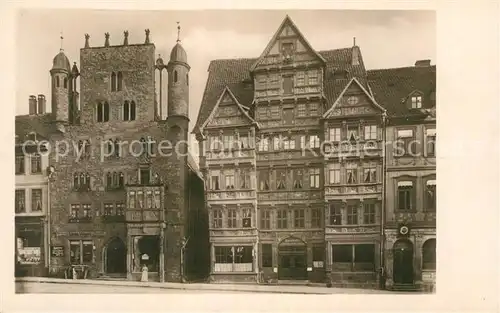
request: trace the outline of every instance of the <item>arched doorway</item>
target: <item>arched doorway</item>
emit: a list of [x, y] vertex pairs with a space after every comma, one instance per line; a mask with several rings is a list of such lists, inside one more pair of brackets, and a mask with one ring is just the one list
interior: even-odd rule
[[110, 274], [126, 273], [126, 260], [127, 256], [126, 247], [124, 243], [121, 239], [116, 237], [109, 241], [106, 248], [106, 272]]
[[290, 237], [283, 240], [278, 247], [278, 258], [279, 262], [278, 273], [278, 279], [289, 280], [307, 280], [307, 248], [305, 242], [297, 238]]
[[393, 247], [393, 276], [395, 284], [413, 284], [414, 280], [413, 273], [413, 244], [408, 240], [403, 239], [396, 241]]
[[422, 247], [422, 269], [427, 270], [435, 270], [436, 268], [436, 239], [429, 239], [424, 242], [424, 243]]

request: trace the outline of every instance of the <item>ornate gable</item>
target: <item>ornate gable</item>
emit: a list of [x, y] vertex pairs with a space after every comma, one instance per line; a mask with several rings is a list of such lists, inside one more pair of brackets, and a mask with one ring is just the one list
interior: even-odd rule
[[208, 128], [212, 128], [228, 126], [238, 126], [255, 124], [255, 121], [249, 116], [248, 112], [248, 108], [240, 104], [231, 91], [227, 86], [223, 91], [211, 113], [202, 127], [202, 129], [206, 127]]
[[330, 109], [324, 114], [324, 118], [332, 118], [353, 115], [374, 115], [379, 114], [385, 111], [374, 99], [370, 94], [359, 82], [356, 78], [353, 78], [346, 86]]
[[259, 68], [266, 68], [286, 64], [297, 63], [305, 63], [309, 65], [324, 64], [326, 63], [325, 59], [313, 49], [290, 18], [286, 16], [282, 23], [262, 54], [253, 65], [250, 70], [253, 71]]

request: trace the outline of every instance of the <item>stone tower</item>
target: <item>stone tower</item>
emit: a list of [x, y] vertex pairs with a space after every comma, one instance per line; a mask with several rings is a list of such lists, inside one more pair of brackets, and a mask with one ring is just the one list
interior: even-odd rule
[[187, 55], [179, 40], [177, 43], [172, 49], [169, 62], [167, 66], [168, 76], [168, 106], [167, 110], [168, 114], [168, 120], [184, 130], [187, 136], [189, 117], [189, 73], [190, 67], [187, 62]]
[[69, 60], [62, 50], [54, 57], [52, 69], [50, 70], [51, 78], [51, 103], [52, 113], [56, 122], [64, 123], [68, 122], [69, 112], [69, 96], [70, 76], [71, 68]]

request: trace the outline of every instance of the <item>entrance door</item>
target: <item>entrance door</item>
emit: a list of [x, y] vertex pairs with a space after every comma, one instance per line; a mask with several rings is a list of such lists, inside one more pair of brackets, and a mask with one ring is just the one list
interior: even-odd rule
[[395, 284], [414, 284], [413, 271], [413, 245], [410, 241], [406, 240], [399, 240], [394, 244], [393, 251], [393, 276]]
[[106, 272], [111, 274], [112, 273], [126, 273], [126, 257], [127, 259], [126, 246], [120, 238], [114, 238], [108, 243], [106, 251]]
[[287, 245], [286, 243], [282, 243], [279, 247], [279, 258], [278, 279], [289, 280], [306, 280], [308, 276], [307, 273], [307, 250], [305, 244], [293, 245]]

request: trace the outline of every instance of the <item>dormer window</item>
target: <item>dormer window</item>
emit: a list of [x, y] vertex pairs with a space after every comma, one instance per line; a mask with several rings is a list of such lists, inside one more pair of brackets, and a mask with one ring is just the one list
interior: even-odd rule
[[418, 109], [422, 108], [422, 96], [419, 95], [415, 95], [411, 97], [411, 105], [412, 109]]

